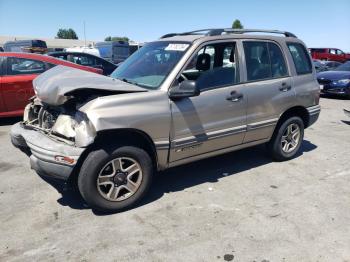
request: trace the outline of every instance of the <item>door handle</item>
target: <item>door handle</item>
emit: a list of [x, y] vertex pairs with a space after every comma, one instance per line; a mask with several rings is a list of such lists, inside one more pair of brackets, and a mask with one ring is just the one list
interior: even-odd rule
[[239, 93], [235, 92], [237, 91], [232, 91], [229, 96], [226, 97], [226, 100], [233, 102], [237, 102], [243, 99], [243, 94]]
[[287, 91], [291, 90], [291, 86], [284, 82], [283, 82], [281, 87], [278, 89], [283, 92], [287, 92]]

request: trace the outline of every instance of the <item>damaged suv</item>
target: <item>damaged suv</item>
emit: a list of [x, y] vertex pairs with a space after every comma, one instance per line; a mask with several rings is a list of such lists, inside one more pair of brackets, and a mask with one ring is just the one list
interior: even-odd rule
[[[91, 207], [106, 211], [119, 211], [133, 205], [144, 196], [150, 186], [154, 172], [227, 152], [265, 143], [274, 159], [281, 161], [290, 159], [296, 155], [301, 145], [305, 129], [316, 121], [320, 113], [319, 98], [320, 92], [311, 60], [304, 43], [291, 33], [271, 30], [249, 30], [213, 29], [166, 35], [156, 41], [147, 44], [131, 56], [108, 77], [59, 66], [47, 71], [34, 80], [33, 84], [36, 95], [26, 107], [23, 121], [14, 125], [11, 131], [12, 143], [30, 155], [31, 166], [37, 173], [66, 180], [76, 178], [81, 195]], [[283, 36], [271, 36], [279, 33]]]

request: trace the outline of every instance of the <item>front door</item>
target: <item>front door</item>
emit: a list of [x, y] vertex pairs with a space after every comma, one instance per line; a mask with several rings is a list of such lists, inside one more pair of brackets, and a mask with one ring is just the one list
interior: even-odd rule
[[170, 162], [178, 161], [191, 156], [196, 156], [241, 144], [245, 135], [246, 125], [246, 114], [247, 98], [244, 93], [244, 88], [240, 83], [239, 62], [238, 64], [236, 43], [234, 41], [210, 44], [203, 46], [190, 60], [174, 85], [186, 80], [195, 80], [201, 92], [199, 96], [187, 98], [171, 101], [172, 121], [172, 130], [170, 136], [171, 143], [170, 158]]
[[2, 85], [1, 83], [3, 97], [7, 112], [18, 112], [22, 111], [28, 102], [29, 98], [33, 96], [34, 94], [32, 83], [33, 79], [41, 73], [45, 71], [45, 63], [35, 60], [23, 58], [12, 57], [8, 57], [6, 62], [5, 74], [2, 78]]

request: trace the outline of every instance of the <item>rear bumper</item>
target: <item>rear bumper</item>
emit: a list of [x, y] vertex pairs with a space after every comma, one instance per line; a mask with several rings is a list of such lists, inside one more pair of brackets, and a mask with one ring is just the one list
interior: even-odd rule
[[320, 105], [314, 105], [316, 106], [308, 107], [307, 109], [309, 116], [308, 127], [310, 126], [316, 122], [319, 116], [321, 109]]
[[[50, 138], [46, 135], [39, 131], [26, 128], [23, 124], [17, 123], [11, 127], [11, 140], [13, 145], [25, 152], [30, 156], [30, 160], [31, 168], [35, 170], [38, 174], [61, 179], [67, 180], [71, 174], [81, 154], [84, 152], [85, 148], [79, 148], [65, 144], [65, 143], [54, 140]], [[69, 163], [63, 160], [70, 159]]]

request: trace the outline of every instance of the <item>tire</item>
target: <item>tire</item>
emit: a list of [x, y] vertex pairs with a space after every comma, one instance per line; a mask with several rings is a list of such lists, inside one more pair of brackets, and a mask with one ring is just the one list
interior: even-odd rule
[[[130, 208], [143, 198], [151, 185], [153, 174], [153, 167], [151, 158], [145, 151], [139, 148], [130, 146], [124, 146], [119, 148], [109, 149], [98, 149], [89, 153], [82, 165], [78, 178], [78, 187], [82, 196], [89, 206], [97, 210], [104, 212], [118, 212]], [[126, 188], [137, 188], [133, 193]], [[122, 193], [125, 193], [125, 198], [123, 198]], [[135, 173], [129, 178], [133, 171]], [[130, 173], [125, 172], [130, 169]], [[137, 182], [134, 180], [136, 175]], [[136, 172], [134, 170], [141, 170]]]
[[[301, 118], [296, 116], [294, 116], [287, 119], [281, 124], [277, 126], [275, 131], [270, 141], [267, 145], [269, 152], [274, 159], [278, 161], [285, 161], [290, 159], [294, 157], [297, 153], [300, 148], [304, 135], [304, 126], [303, 122]], [[285, 136], [288, 132], [288, 127], [290, 128], [292, 126], [291, 131], [295, 133], [290, 136]], [[300, 128], [299, 129], [299, 136], [296, 143], [295, 138], [297, 137], [296, 132], [296, 127]], [[287, 147], [286, 144], [288, 143], [290, 144]], [[284, 149], [289, 149], [289, 151]]]

